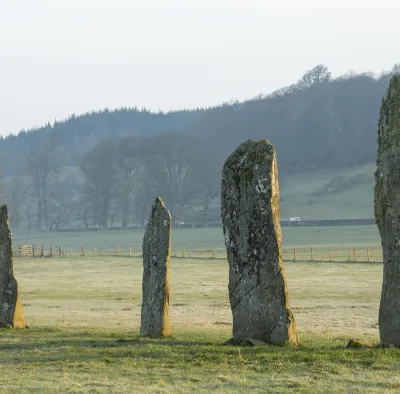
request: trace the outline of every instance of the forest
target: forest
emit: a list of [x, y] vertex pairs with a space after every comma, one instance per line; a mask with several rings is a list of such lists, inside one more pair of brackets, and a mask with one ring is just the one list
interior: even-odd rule
[[371, 73], [350, 73], [334, 79], [325, 65], [319, 65], [305, 73], [300, 80], [269, 95], [261, 95], [244, 102], [234, 101], [210, 108], [153, 113], [145, 109], [123, 108], [112, 111], [106, 109], [81, 115], [72, 115], [67, 119], [0, 139], [0, 202], [8, 202], [13, 229], [33, 230], [55, 230], [79, 228], [101, 230], [144, 226], [152, 199], [160, 194], [171, 211], [176, 225], [182, 223], [182, 212], [189, 209], [192, 221], [207, 226], [209, 222], [209, 206], [219, 195], [221, 168], [226, 157], [242, 142], [248, 139], [266, 138], [274, 144], [277, 151], [280, 182], [284, 182], [286, 176], [325, 169], [338, 169], [375, 162], [377, 146], [377, 125], [380, 103], [392, 75], [400, 71], [400, 65], [395, 65], [392, 70], [377, 76]]

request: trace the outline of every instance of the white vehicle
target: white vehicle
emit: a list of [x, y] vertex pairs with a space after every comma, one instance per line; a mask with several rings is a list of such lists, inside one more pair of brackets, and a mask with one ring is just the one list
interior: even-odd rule
[[300, 217], [290, 217], [289, 220], [289, 222], [299, 222], [301, 221]]

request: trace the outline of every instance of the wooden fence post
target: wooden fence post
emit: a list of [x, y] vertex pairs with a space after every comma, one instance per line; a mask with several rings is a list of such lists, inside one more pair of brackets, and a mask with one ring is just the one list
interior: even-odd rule
[[82, 246], [82, 256], [85, 256], [85, 253], [84, 246]]
[[212, 259], [216, 258], [215, 257], [214, 245], [213, 247], [212, 245]]
[[93, 254], [95, 258], [96, 256], [96, 248], [97, 247], [93, 246]]
[[129, 250], [129, 256], [132, 257], [132, 249], [130, 245]]
[[356, 250], [354, 247], [353, 252], [354, 261], [357, 261], [356, 256]]
[[349, 256], [348, 261], [351, 261], [351, 251], [349, 248]]
[[367, 249], [367, 261], [370, 262], [370, 251], [371, 250]]
[[329, 250], [329, 260], [331, 263], [332, 259], [332, 252], [330, 248]]
[[53, 245], [51, 245], [50, 252], [50, 257], [53, 257]]
[[296, 261], [296, 247], [294, 247], [293, 250], [293, 261]]
[[182, 254], [182, 258], [185, 258], [185, 248], [184, 246]]
[[42, 244], [41, 249], [41, 257], [44, 257], [44, 247]]
[[311, 249], [311, 261], [314, 261], [313, 248], [312, 246]]
[[117, 244], [116, 249], [116, 253], [118, 257], [119, 255], [119, 248]]
[[33, 243], [32, 248], [32, 257], [35, 257], [35, 246]]

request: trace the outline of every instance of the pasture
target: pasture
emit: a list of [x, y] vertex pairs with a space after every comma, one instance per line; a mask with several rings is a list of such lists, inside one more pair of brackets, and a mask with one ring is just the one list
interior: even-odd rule
[[234, 347], [221, 345], [231, 334], [231, 316], [227, 291], [228, 270], [226, 261], [217, 261], [172, 259], [172, 287], [171, 310], [172, 338], [164, 340], [139, 339], [142, 262], [140, 258], [112, 257], [70, 257], [54, 259], [16, 259], [15, 267], [29, 330], [0, 330], [0, 379], [2, 392], [74, 392], [78, 393], [105, 392], [131, 393], [154, 392], [286, 392], [292, 390], [300, 392], [351, 392], [399, 391], [400, 387], [398, 372], [400, 365], [400, 351], [396, 349], [345, 349], [348, 339], [355, 338], [375, 345], [379, 340], [377, 320], [382, 271], [382, 264], [348, 263], [286, 263], [291, 307], [294, 313], [302, 345], [298, 347]]
[[[372, 225], [365, 226], [349, 226], [309, 227], [282, 227], [282, 248], [289, 248], [294, 246], [303, 247], [315, 246], [324, 247], [369, 247], [380, 247], [380, 237], [376, 226]], [[113, 249], [117, 245], [126, 249], [130, 245], [135, 249], [141, 248], [144, 231], [142, 228], [135, 230], [121, 230], [102, 232], [72, 232], [68, 233], [58, 232], [23, 233], [13, 233], [13, 242], [14, 246], [18, 244], [55, 245], [61, 245], [66, 248], [72, 248], [77, 251], [83, 246], [89, 249], [94, 246], [98, 248]], [[177, 228], [172, 230], [172, 246], [173, 252], [179, 252], [185, 247], [189, 249], [208, 249], [213, 246], [220, 249], [224, 248], [224, 241], [222, 228]]]
[[[15, 274], [18, 279], [28, 330], [0, 330], [0, 392], [18, 392], [135, 393], [158, 392], [174, 393], [199, 392], [285, 392], [293, 390], [300, 392], [397, 392], [400, 388], [400, 349], [346, 349], [347, 340], [354, 338], [374, 345], [380, 341], [377, 322], [382, 276], [382, 263], [285, 262], [291, 308], [295, 317], [301, 343], [299, 347], [240, 347], [224, 346], [223, 342], [231, 337], [231, 315], [227, 290], [228, 264], [224, 260], [171, 258], [171, 315], [172, 337], [163, 341], [139, 338], [142, 262], [140, 257], [69, 256], [60, 258], [15, 258]], [[284, 241], [290, 245], [351, 246], [359, 245], [365, 247], [378, 244], [379, 240], [375, 226], [358, 227], [284, 228]], [[138, 231], [68, 234], [54, 233], [14, 237], [14, 244], [26, 242], [78, 245], [126, 243], [139, 246], [143, 232]], [[222, 247], [222, 229], [173, 230], [174, 247], [207, 248], [211, 244]]]

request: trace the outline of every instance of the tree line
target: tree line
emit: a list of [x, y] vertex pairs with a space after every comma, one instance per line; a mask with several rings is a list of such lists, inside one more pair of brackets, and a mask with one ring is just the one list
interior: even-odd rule
[[19, 177], [10, 177], [3, 182], [3, 200], [9, 204], [10, 215], [13, 227], [18, 230], [22, 226], [30, 230], [58, 230], [62, 228], [77, 228], [105, 230], [114, 227], [126, 229], [131, 226], [142, 227], [145, 223], [151, 205], [156, 195], [161, 195], [173, 215], [175, 225], [180, 226], [182, 209], [189, 205], [198, 207], [197, 222], [207, 227], [209, 219], [208, 213], [210, 203], [219, 196], [220, 168], [222, 164], [217, 151], [213, 148], [196, 139], [191, 134], [170, 132], [151, 137], [139, 137], [133, 136], [102, 140], [86, 153], [78, 167], [67, 167], [60, 165], [60, 158], [63, 154], [63, 148], [54, 138], [50, 138], [38, 153], [28, 158], [25, 176]]

